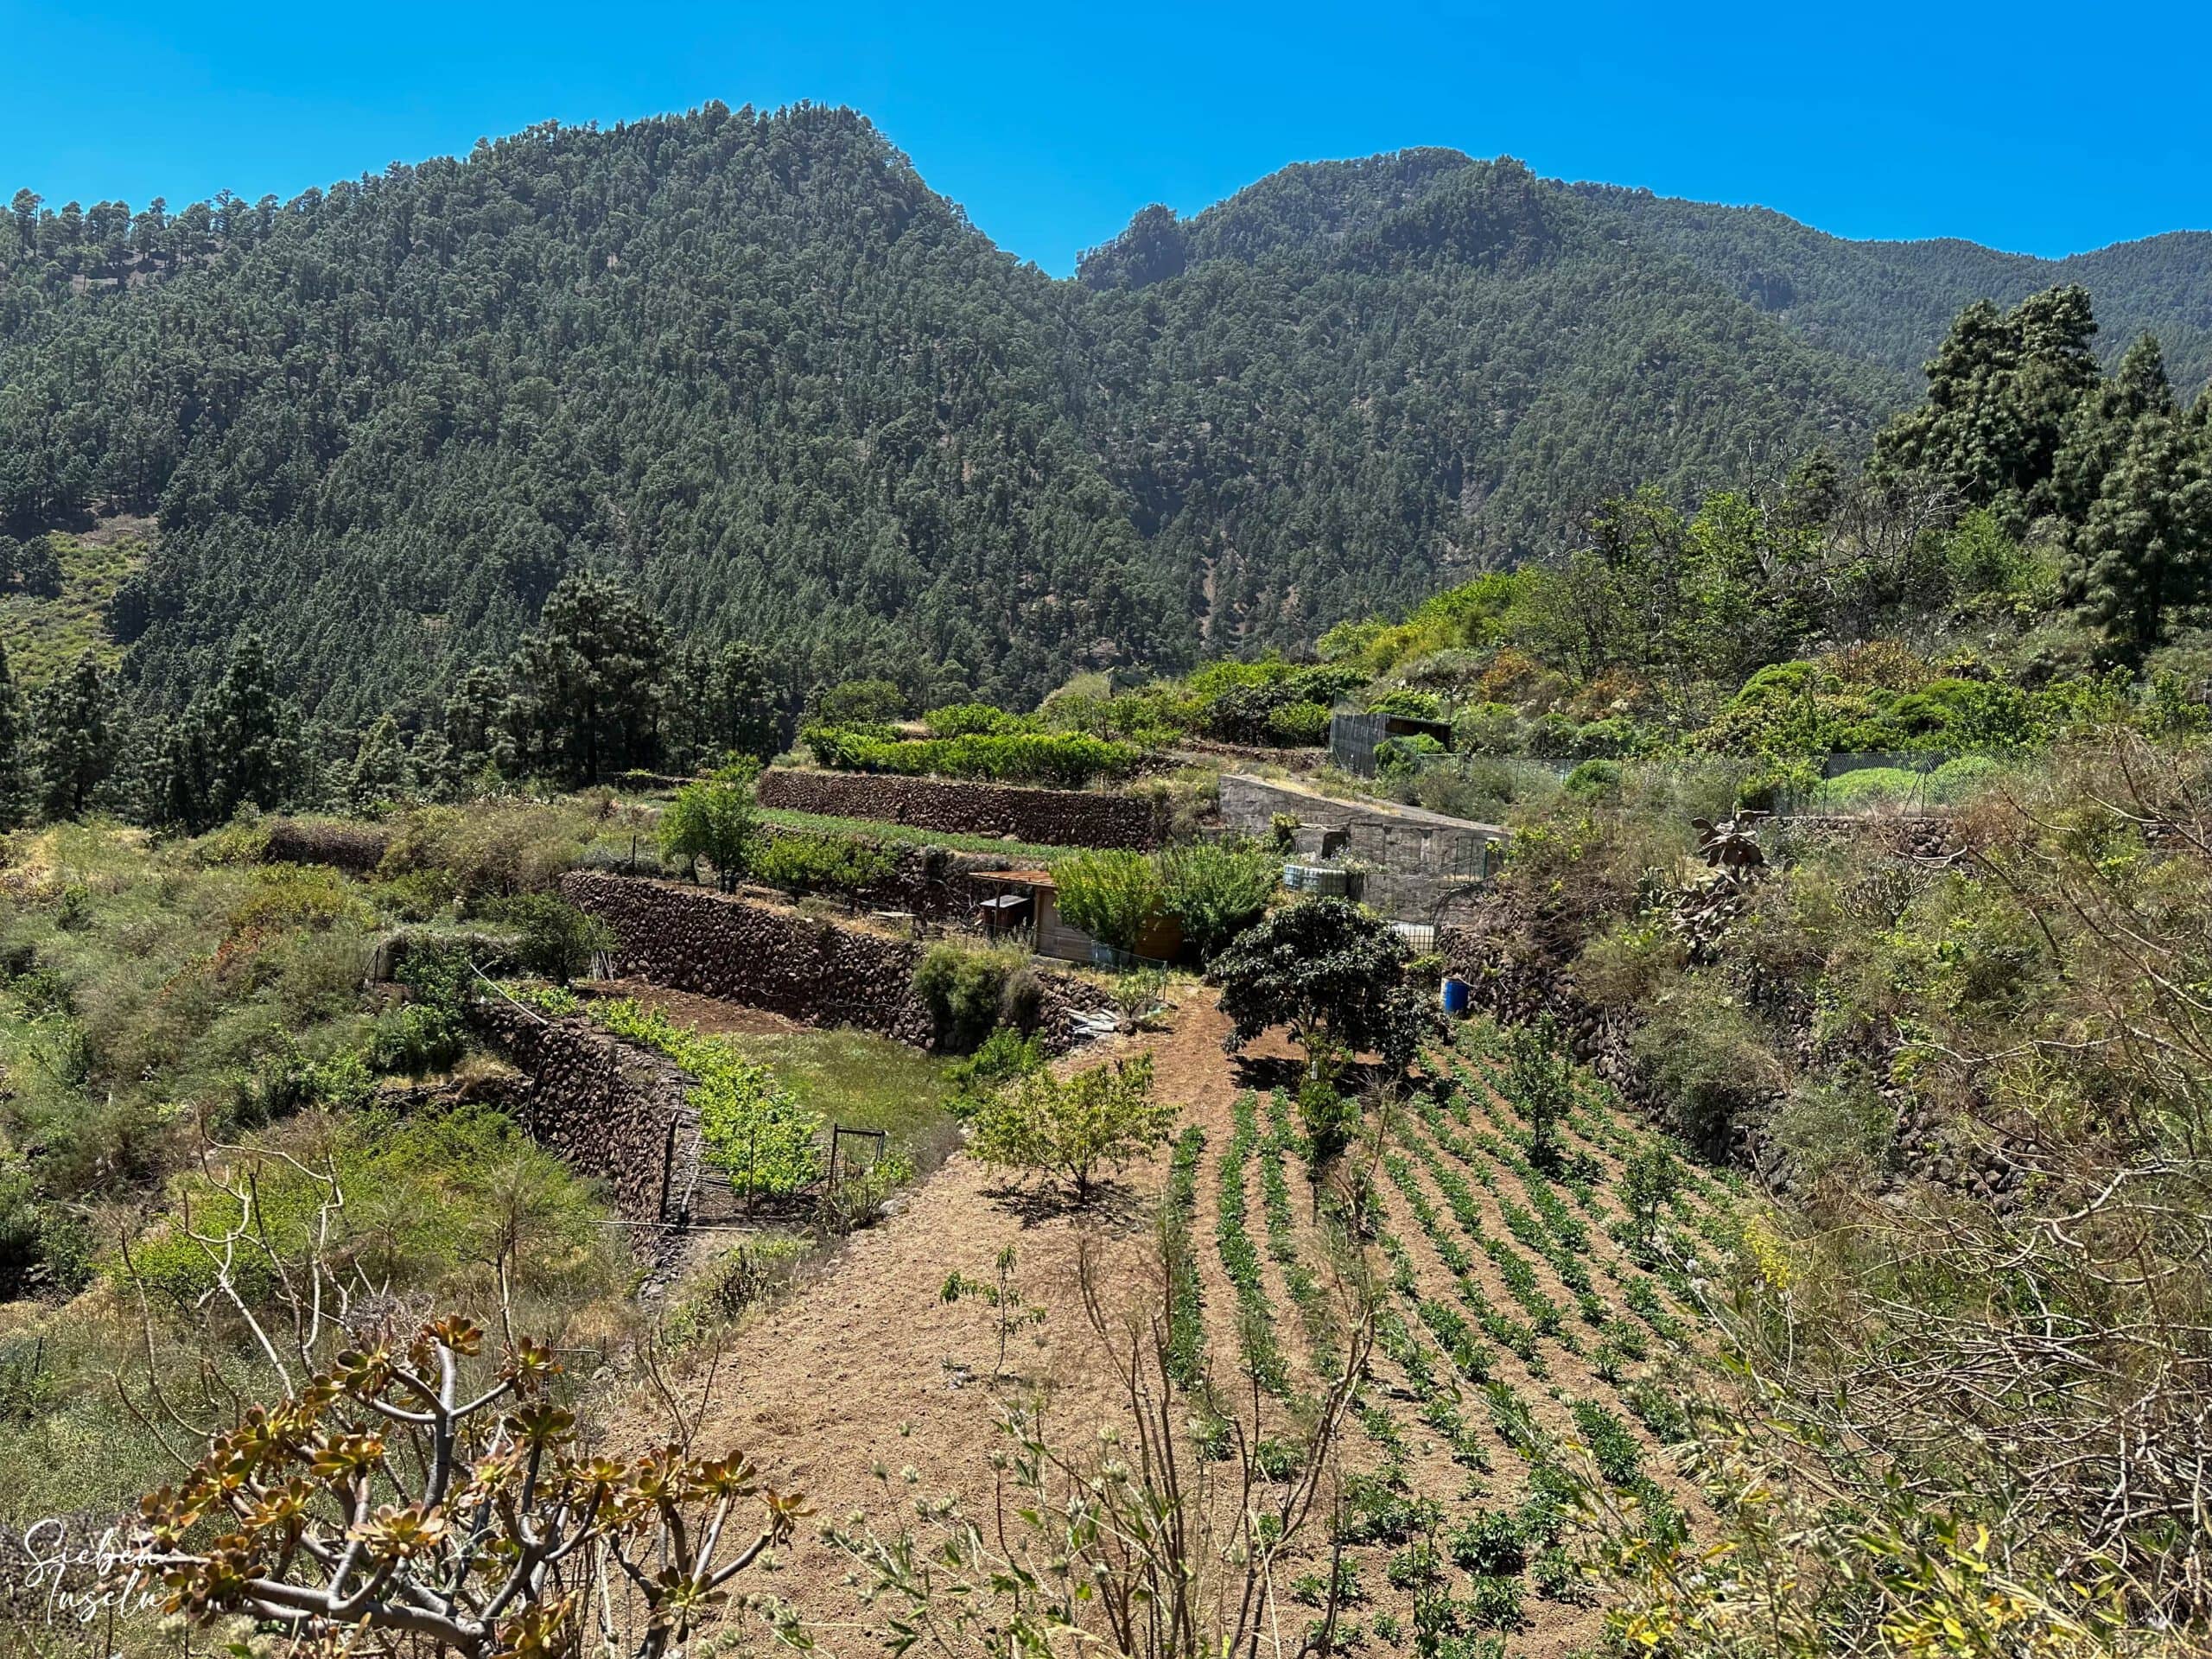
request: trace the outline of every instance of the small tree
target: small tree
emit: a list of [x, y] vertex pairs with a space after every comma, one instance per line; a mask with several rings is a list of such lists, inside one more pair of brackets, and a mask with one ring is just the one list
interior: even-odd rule
[[1406, 982], [1412, 951], [1389, 924], [1362, 907], [1341, 898], [1314, 896], [1279, 908], [1237, 938], [1212, 965], [1221, 987], [1220, 1007], [1235, 1024], [1226, 1046], [1236, 1052], [1274, 1026], [1287, 1026], [1294, 1039], [1306, 1049], [1316, 1077], [1332, 1070], [1338, 1055], [1374, 1050], [1395, 1076], [1412, 1062], [1423, 1039], [1439, 1031], [1441, 1017]]
[[754, 795], [759, 765], [749, 760], [718, 770], [708, 779], [682, 786], [659, 822], [658, 838], [664, 856], [686, 859], [691, 880], [696, 880], [698, 861], [702, 856], [713, 866], [720, 889], [732, 892], [747, 868], [757, 835]]
[[1530, 1126], [1530, 1160], [1544, 1169], [1557, 1169], [1562, 1156], [1557, 1132], [1574, 1101], [1571, 1067], [1563, 1048], [1555, 1020], [1547, 1013], [1533, 1022], [1514, 1027], [1508, 1037], [1509, 1062], [1504, 1091]]
[[1648, 1254], [1651, 1248], [1661, 1209], [1671, 1203], [1681, 1185], [1681, 1172], [1678, 1161], [1664, 1142], [1654, 1137], [1648, 1140], [1626, 1159], [1619, 1185], [1619, 1195], [1629, 1213], [1631, 1242], [1639, 1254]]
[[1147, 923], [1160, 908], [1163, 887], [1152, 860], [1141, 854], [1128, 851], [1091, 851], [1066, 859], [1055, 867], [1053, 873], [1058, 912], [1070, 925], [1119, 951], [1132, 951]]
[[995, 1165], [1039, 1170], [1070, 1183], [1077, 1203], [1087, 1202], [1101, 1166], [1118, 1167], [1168, 1140], [1180, 1108], [1154, 1097], [1154, 1065], [1148, 1054], [1131, 1059], [1102, 1064], [1076, 1072], [1064, 1081], [1042, 1070], [1024, 1075], [986, 1099], [973, 1117], [970, 1150], [980, 1160]]
[[1157, 857], [1163, 909], [1178, 918], [1185, 938], [1204, 962], [1211, 962], [1228, 944], [1264, 912], [1280, 882], [1282, 860], [1271, 849], [1240, 839], [1184, 843], [1164, 849]]
[[555, 893], [519, 894], [499, 906], [500, 918], [518, 929], [518, 953], [524, 966], [565, 987], [575, 975], [588, 972], [595, 955], [612, 947], [614, 937], [605, 924]]

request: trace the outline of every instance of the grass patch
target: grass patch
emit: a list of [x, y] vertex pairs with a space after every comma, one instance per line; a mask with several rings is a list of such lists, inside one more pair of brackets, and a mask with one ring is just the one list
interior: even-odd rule
[[845, 1027], [773, 1033], [720, 1033], [715, 1039], [768, 1069], [800, 1106], [845, 1128], [886, 1130], [894, 1150], [904, 1151], [919, 1171], [935, 1167], [959, 1144], [959, 1126], [947, 1108], [951, 1093], [945, 1063], [885, 1038]]
[[41, 683], [71, 665], [86, 649], [94, 650], [106, 666], [112, 669], [121, 661], [122, 649], [110, 637], [105, 625], [105, 607], [125, 577], [144, 560], [145, 543], [136, 537], [121, 537], [99, 546], [57, 532], [52, 537], [62, 573], [62, 592], [49, 599], [12, 589], [0, 594], [0, 642], [5, 645], [16, 679], [26, 688]]
[[829, 836], [863, 838], [894, 845], [920, 848], [935, 846], [967, 853], [997, 855], [1047, 864], [1084, 850], [1080, 848], [1038, 845], [987, 836], [775, 808], [760, 808], [757, 815], [763, 823], [784, 829]]

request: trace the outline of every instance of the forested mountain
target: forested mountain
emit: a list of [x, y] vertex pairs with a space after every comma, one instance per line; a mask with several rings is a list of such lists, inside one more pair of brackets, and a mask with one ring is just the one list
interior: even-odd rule
[[2177, 385], [2193, 392], [2212, 377], [2212, 232], [2175, 232], [2056, 260], [2006, 253], [1953, 238], [1912, 242], [1851, 241], [1823, 233], [1766, 208], [1726, 207], [1658, 197], [1649, 191], [1577, 184], [1578, 194], [1622, 220], [1638, 244], [1680, 254], [1706, 276], [1822, 348], [1904, 371], [1916, 371], [1931, 355], [1955, 315], [1982, 297], [2009, 306], [2035, 292], [2072, 283], [2089, 289], [2105, 327], [2101, 353], [2109, 362], [2145, 331], [2157, 334]]
[[[238, 634], [251, 626], [307, 706], [340, 721], [424, 714], [463, 669], [507, 652], [564, 572], [588, 566], [628, 580], [682, 636], [767, 645], [786, 688], [880, 674], [926, 702], [965, 689], [1020, 702], [1083, 666], [1189, 663], [1201, 650], [1306, 643], [1343, 616], [1406, 603], [1466, 572], [1559, 549], [1605, 493], [1650, 483], [1680, 494], [1778, 474], [1816, 443], [1850, 457], [1919, 390], [1916, 367], [1962, 299], [2044, 283], [2030, 262], [1946, 244], [1901, 249], [1838, 243], [1771, 216], [1565, 187], [1441, 149], [1286, 169], [1188, 220], [1151, 208], [1062, 283], [998, 251], [855, 113], [803, 106], [768, 116], [713, 106], [604, 130], [550, 127], [280, 203], [226, 197], [181, 212], [16, 200], [0, 236], [0, 529], [21, 537], [120, 512], [157, 516], [152, 553], [111, 606], [129, 674], [149, 704], [172, 709], [218, 677]], [[2074, 261], [2116, 334], [2155, 323], [2184, 389], [2202, 378], [2211, 266], [2201, 238], [2175, 236]]]
[[1561, 544], [1600, 496], [1631, 480], [1687, 493], [1756, 472], [1776, 478], [1791, 456], [1822, 444], [1855, 450], [1880, 416], [1913, 396], [1909, 377], [1816, 352], [1748, 305], [1717, 291], [1677, 257], [1624, 244], [1602, 214], [1511, 161], [1481, 163], [1433, 149], [1363, 162], [1290, 168], [1183, 224], [1155, 208], [1083, 263], [1077, 281], [1100, 294], [1087, 315], [1108, 394], [1089, 415], [1112, 471], [1138, 503], [1140, 530], [1208, 593], [1217, 632], [1236, 642], [1293, 643], [1376, 604]]

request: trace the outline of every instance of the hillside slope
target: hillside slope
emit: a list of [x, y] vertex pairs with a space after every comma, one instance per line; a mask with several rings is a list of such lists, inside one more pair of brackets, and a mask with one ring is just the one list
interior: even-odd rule
[[1955, 244], [1848, 245], [1770, 215], [1560, 184], [1440, 149], [1287, 168], [1185, 221], [1154, 207], [1061, 283], [997, 251], [858, 114], [805, 105], [767, 116], [713, 106], [603, 130], [552, 126], [281, 204], [224, 197], [173, 216], [107, 204], [19, 213], [0, 230], [0, 524], [20, 535], [124, 512], [157, 515], [159, 540], [113, 607], [132, 677], [164, 708], [210, 681], [238, 632], [257, 628], [309, 709], [342, 721], [421, 713], [459, 670], [505, 652], [563, 573], [587, 563], [634, 580], [684, 633], [770, 645], [788, 686], [880, 673], [922, 697], [967, 689], [1020, 702], [1087, 666], [1186, 664], [1203, 648], [1302, 644], [1343, 615], [1404, 604], [1462, 573], [1554, 549], [1603, 494], [1650, 481], [1680, 491], [1772, 474], [1815, 442], [1849, 454], [1917, 391], [1916, 365], [1965, 298], [2087, 279], [2114, 335], [2156, 325], [2184, 385], [2212, 363], [2212, 265], [2203, 236], [2158, 238], [2051, 265]]
[[1854, 242], [1827, 234], [1768, 209], [1696, 203], [1611, 186], [1576, 185], [1577, 194], [1624, 224], [1640, 245], [1677, 254], [1725, 291], [1749, 302], [1801, 337], [1826, 350], [1901, 371], [1915, 372], [1933, 353], [1955, 314], [1975, 299], [1990, 298], [2008, 308], [2030, 294], [2067, 283], [2088, 287], [2104, 327], [2100, 353], [2108, 363], [2144, 331], [2157, 334], [2177, 388], [2190, 395], [2212, 378], [2212, 232], [2178, 231], [2055, 260], [2005, 253], [1957, 238]]

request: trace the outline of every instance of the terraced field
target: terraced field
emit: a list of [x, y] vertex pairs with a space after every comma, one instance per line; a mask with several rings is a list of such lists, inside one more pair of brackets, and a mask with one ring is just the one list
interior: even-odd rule
[[[1358, 1284], [1378, 1311], [1376, 1344], [1342, 1443], [1344, 1481], [1283, 1556], [1270, 1623], [1288, 1653], [1324, 1612], [1332, 1571], [1342, 1592], [1336, 1646], [1370, 1659], [1554, 1659], [1599, 1648], [1605, 1613], [1573, 1557], [1568, 1525], [1573, 1473], [1587, 1470], [1637, 1501], [1644, 1527], [1697, 1533], [1705, 1511], [1669, 1453], [1688, 1428], [1676, 1389], [1708, 1339], [1684, 1271], [1734, 1255], [1738, 1193], [1681, 1157], [1681, 1192], [1641, 1237], [1624, 1183], [1630, 1161], [1661, 1142], [1602, 1088], [1577, 1075], [1556, 1158], [1537, 1155], [1496, 1029], [1471, 1025], [1424, 1068], [1442, 1084], [1394, 1111], [1372, 1145], [1344, 1161], [1369, 1169], [1363, 1247], [1347, 1236], [1339, 1176], [1316, 1188], [1294, 1103], [1269, 1085], [1296, 1072], [1297, 1050], [1271, 1032], [1240, 1062], [1223, 1052], [1230, 1026], [1209, 995], [1192, 988], [1165, 1029], [1117, 1040], [1153, 1055], [1161, 1093], [1185, 1113], [1173, 1147], [1127, 1172], [1091, 1213], [1076, 1211], [957, 1154], [882, 1224], [855, 1236], [825, 1271], [747, 1325], [702, 1434], [756, 1455], [767, 1478], [804, 1490], [819, 1511], [895, 1532], [949, 1502], [987, 1499], [998, 1412], [1033, 1389], [1075, 1446], [1127, 1418], [1112, 1365], [1077, 1295], [1077, 1259], [1091, 1251], [1101, 1284], [1124, 1287], [1134, 1306], [1166, 1297], [1166, 1366], [1203, 1456], [1220, 1457], [1255, 1413], [1255, 1478], [1271, 1487], [1295, 1473], [1318, 1406], [1350, 1353]], [[807, 1545], [779, 1568], [778, 1593], [817, 1625], [821, 1652], [880, 1652], [875, 1611], [857, 1605], [842, 1556]], [[1023, 1293], [1044, 1317], [1016, 1343], [1019, 1388], [972, 1386], [1000, 1371], [991, 1322], [939, 1294], [948, 1270], [978, 1275], [1009, 1249]], [[1233, 1479], [1214, 1488], [1221, 1502], [1242, 1501]]]
[[[1675, 1471], [1666, 1449], [1688, 1433], [1679, 1389], [1703, 1357], [1704, 1323], [1686, 1274], [1737, 1244], [1736, 1192], [1673, 1147], [1680, 1187], [1645, 1228], [1618, 1194], [1628, 1160], [1658, 1141], [1601, 1085], [1578, 1073], [1557, 1154], [1541, 1158], [1515, 1101], [1501, 1033], [1477, 1023], [1426, 1065], [1446, 1085], [1395, 1111], [1367, 1154], [1375, 1164], [1369, 1212], [1381, 1273], [1375, 1354], [1345, 1454], [1351, 1470], [1336, 1523], [1340, 1644], [1459, 1656], [1572, 1653], [1599, 1641], [1603, 1612], [1567, 1545], [1575, 1469], [1594, 1473], [1624, 1497], [1653, 1536], [1696, 1530], [1700, 1500]], [[1341, 1220], [1315, 1193], [1290, 1102], [1248, 1089], [1236, 1096], [1220, 1145], [1203, 1149], [1187, 1131], [1170, 1179], [1170, 1222], [1193, 1269], [1175, 1281], [1178, 1374], [1261, 1401], [1261, 1465], [1293, 1456], [1294, 1433], [1343, 1358], [1344, 1281], [1357, 1270]], [[1288, 1593], [1320, 1617], [1332, 1550], [1315, 1539]], [[1200, 1422], [1220, 1417], [1202, 1386]]]

